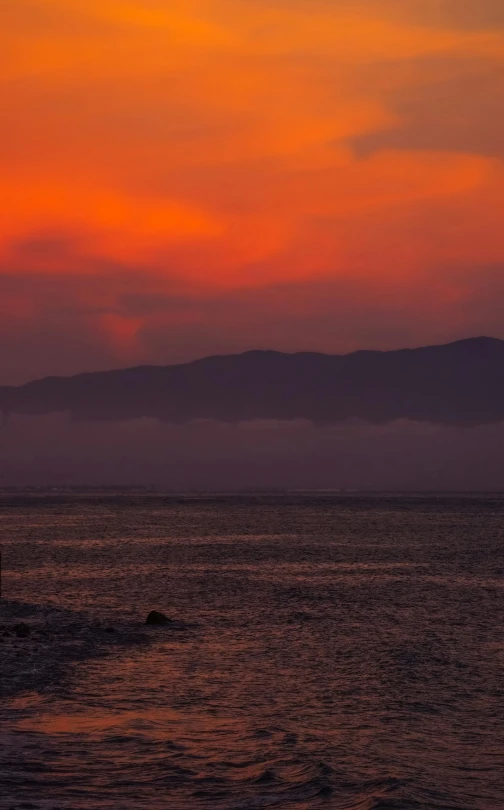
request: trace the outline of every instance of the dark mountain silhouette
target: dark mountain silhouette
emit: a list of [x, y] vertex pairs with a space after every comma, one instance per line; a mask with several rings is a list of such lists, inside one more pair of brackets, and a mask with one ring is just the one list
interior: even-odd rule
[[233, 421], [255, 419], [289, 420], [301, 417], [319, 423], [330, 423], [353, 417], [376, 423], [402, 418], [448, 424], [473, 425], [504, 421], [504, 340], [480, 337], [443, 345], [394, 351], [360, 351], [346, 355], [329, 355], [318, 353], [287, 354], [273, 351], [252, 351], [236, 355], [207, 357], [190, 363], [160, 367], [148, 366], [105, 372], [80, 374], [71, 378], [49, 377], [17, 387], [0, 387], [0, 408], [7, 417], [11, 413], [39, 415], [57, 412], [69, 413], [76, 420], [119, 420], [148, 417], [179, 423], [199, 418]]

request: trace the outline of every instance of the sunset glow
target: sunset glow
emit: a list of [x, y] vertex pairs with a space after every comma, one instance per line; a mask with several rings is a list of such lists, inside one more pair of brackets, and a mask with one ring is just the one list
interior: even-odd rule
[[[187, 0], [182, 4], [161, 0], [18, 0], [3, 11], [1, 93], [6, 124], [0, 133], [0, 239], [2, 336], [14, 350], [0, 382], [17, 382], [40, 373], [61, 373], [140, 362], [169, 362], [210, 353], [257, 347], [343, 351], [366, 346], [383, 348], [498, 331], [504, 286], [504, 125], [500, 111], [504, 89], [504, 24], [499, 3], [401, 0]], [[64, 335], [67, 345], [49, 361], [41, 356]], [[346, 301], [353, 300], [353, 323], [344, 315]]]

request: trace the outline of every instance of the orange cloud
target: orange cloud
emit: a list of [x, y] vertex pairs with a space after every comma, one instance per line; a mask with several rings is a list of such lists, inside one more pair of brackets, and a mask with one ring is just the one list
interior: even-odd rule
[[[357, 278], [416, 283], [445, 268], [504, 262], [504, 240], [500, 224], [504, 203], [503, 156], [477, 147], [496, 124], [489, 105], [467, 127], [462, 89], [466, 74], [492, 73], [492, 94], [504, 88], [504, 28], [490, 24], [498, 6], [483, 0], [476, 15], [465, 2], [421, 3], [417, 0], [294, 0], [188, 0], [177, 7], [168, 0], [18, 0], [7, 9], [0, 37], [2, 63], [0, 90], [6, 125], [0, 134], [0, 260], [4, 273], [104, 274], [141, 268], [153, 276], [180, 279], [194, 290], [251, 288], [276, 283]], [[109, 333], [117, 332], [124, 344], [135, 341], [139, 324], [127, 316], [106, 315]], [[429, 104], [430, 88], [449, 74], [449, 82], [436, 106]], [[46, 249], [54, 235], [67, 244], [64, 250]], [[409, 98], [414, 89], [419, 100], [414, 109], [395, 97]], [[440, 113], [452, 101], [458, 105], [448, 117]]]

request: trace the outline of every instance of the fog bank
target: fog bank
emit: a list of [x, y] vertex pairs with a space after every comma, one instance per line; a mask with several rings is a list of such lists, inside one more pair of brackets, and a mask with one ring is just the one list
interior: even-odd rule
[[232, 424], [204, 421], [175, 426], [148, 419], [119, 422], [76, 422], [61, 414], [42, 417], [12, 416], [0, 432], [0, 486], [123, 485], [148, 485], [178, 489], [225, 489], [265, 487], [293, 488], [471, 490], [504, 489], [504, 424], [467, 428], [445, 427], [402, 420], [378, 426], [354, 420], [323, 428], [304, 421], [283, 422], [255, 421]]

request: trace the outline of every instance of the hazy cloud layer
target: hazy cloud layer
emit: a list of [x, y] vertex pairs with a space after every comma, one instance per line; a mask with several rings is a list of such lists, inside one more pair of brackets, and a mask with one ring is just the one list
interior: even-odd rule
[[504, 438], [504, 425], [472, 429], [444, 428], [402, 421], [379, 427], [354, 422], [323, 430], [301, 421], [292, 423], [252, 422], [232, 426], [209, 422], [176, 427], [148, 420], [119, 423], [74, 423], [63, 417], [52, 416], [40, 418], [13, 417], [1, 431], [0, 485], [152, 485], [170, 488], [218, 489], [265, 486], [294, 488], [479, 490], [504, 488], [504, 460], [501, 449]]

